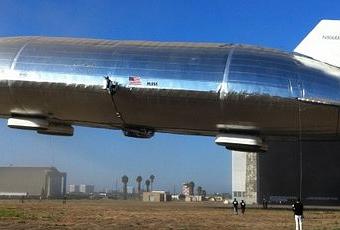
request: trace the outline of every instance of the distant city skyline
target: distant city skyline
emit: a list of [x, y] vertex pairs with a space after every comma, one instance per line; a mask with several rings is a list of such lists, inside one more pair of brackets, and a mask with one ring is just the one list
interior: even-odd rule
[[[108, 0], [97, 1], [91, 0], [56, 1], [48, 0], [44, 1], [36, 0], [27, 1], [21, 0], [1, 0], [0, 5], [2, 12], [0, 16], [0, 36], [54, 36], [133, 40], [242, 43], [276, 48], [290, 52], [322, 18], [334, 19], [339, 18], [337, 1], [263, 1], [227, 1], [219, 0], [211, 1], [193, 0], [183, 1], [175, 0], [171, 1], [141, 0], [112, 1]], [[183, 182], [192, 181], [201, 186], [209, 193], [216, 192], [231, 192], [231, 152], [214, 144], [214, 137], [187, 136], [156, 133], [155, 137], [149, 140], [143, 140], [124, 137], [121, 131], [75, 127], [75, 137], [60, 137], [39, 135], [34, 132], [9, 129], [6, 125], [6, 120], [0, 120], [1, 138], [0, 166], [54, 166], [68, 174], [68, 184], [93, 184], [98, 188], [113, 188], [116, 177], [121, 187], [120, 177], [125, 174], [130, 178], [129, 185], [135, 185], [135, 178], [139, 175], [145, 178], [151, 174], [155, 174], [155, 189], [159, 189], [172, 191], [175, 184], [178, 190]]]
[[[191, 180], [195, 181], [210, 192], [221, 192], [228, 191], [230, 184], [230, 171], [229, 162], [230, 154], [224, 149], [214, 144], [214, 138], [210, 137], [188, 136], [164, 134], [156, 134], [154, 138], [149, 140], [129, 138], [125, 137], [120, 131], [76, 127], [74, 137], [63, 137], [39, 135], [31, 131], [26, 131], [7, 128], [5, 120], [0, 120], [0, 132], [8, 134], [0, 139], [0, 146], [6, 146], [7, 151], [2, 151], [0, 158], [1, 166], [54, 166], [59, 170], [67, 173], [67, 184], [95, 184], [95, 191], [115, 188], [116, 178], [118, 182], [118, 187], [122, 188], [121, 177], [126, 174], [129, 178], [128, 185], [135, 186], [137, 176], [141, 175], [143, 179], [142, 185], [151, 174], [155, 175], [154, 189], [173, 191], [173, 186], [179, 187], [183, 183]], [[173, 152], [170, 148], [161, 149], [168, 144], [177, 145]], [[214, 165], [218, 168], [213, 170], [205, 165]], [[191, 145], [193, 140], [196, 148]], [[216, 151], [211, 151], [212, 147]], [[169, 144], [169, 138], [172, 139]]]

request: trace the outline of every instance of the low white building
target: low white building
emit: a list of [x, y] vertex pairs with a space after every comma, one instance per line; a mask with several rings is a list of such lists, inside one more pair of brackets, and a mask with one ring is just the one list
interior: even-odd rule
[[130, 194], [134, 194], [135, 192], [135, 187], [131, 186], [127, 186], [127, 193]]
[[143, 192], [143, 201], [146, 202], [164, 202], [171, 201], [171, 195], [168, 193], [164, 191], [153, 191], [151, 192]]
[[202, 196], [197, 196], [199, 195], [195, 196], [185, 196], [185, 201], [188, 202], [201, 202], [202, 200]]

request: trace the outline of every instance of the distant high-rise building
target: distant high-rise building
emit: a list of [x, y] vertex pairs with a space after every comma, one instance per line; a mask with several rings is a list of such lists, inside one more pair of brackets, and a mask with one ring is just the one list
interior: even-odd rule
[[182, 194], [186, 196], [192, 195], [193, 194], [192, 187], [191, 188], [190, 183], [183, 183], [182, 188]]
[[93, 193], [94, 193], [94, 185], [81, 184], [80, 186], [79, 184], [79, 192], [82, 193], [88, 194]]
[[79, 185], [71, 184], [69, 186], [69, 193], [79, 193], [80, 191]]

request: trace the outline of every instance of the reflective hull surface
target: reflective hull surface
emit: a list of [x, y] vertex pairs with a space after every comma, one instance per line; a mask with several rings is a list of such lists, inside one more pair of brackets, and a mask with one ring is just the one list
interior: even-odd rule
[[[123, 129], [127, 127], [142, 127], [161, 132], [206, 135], [214, 136], [221, 132], [244, 133], [255, 133], [261, 137], [292, 136], [299, 134], [300, 126], [304, 137], [315, 139], [336, 139], [339, 131], [340, 69], [299, 55], [286, 53], [275, 50], [249, 46], [218, 44], [145, 42], [33, 37], [0, 38], [0, 113], [2, 117], [23, 116], [42, 117], [54, 122], [95, 127]], [[111, 96], [105, 88], [107, 84], [105, 76], [119, 87]]]

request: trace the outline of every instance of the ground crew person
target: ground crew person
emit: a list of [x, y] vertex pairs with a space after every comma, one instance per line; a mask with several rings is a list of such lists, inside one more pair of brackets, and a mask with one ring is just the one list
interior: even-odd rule
[[297, 200], [292, 206], [292, 207], [294, 214], [296, 226], [296, 230], [302, 230], [303, 213], [303, 205], [301, 201], [299, 200], [301, 199], [297, 199]]
[[263, 203], [263, 209], [267, 209], [268, 207], [268, 202], [264, 197], [263, 201], [262, 205]]
[[246, 204], [243, 199], [240, 204], [241, 208], [242, 215], [244, 215], [246, 207]]
[[238, 202], [235, 197], [234, 200], [232, 204], [233, 204], [233, 208], [235, 216], [236, 215], [238, 215]]

